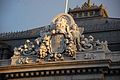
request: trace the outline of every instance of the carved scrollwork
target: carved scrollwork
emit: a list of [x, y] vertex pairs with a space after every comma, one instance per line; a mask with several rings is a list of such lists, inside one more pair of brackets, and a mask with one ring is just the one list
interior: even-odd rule
[[[64, 53], [67, 53], [68, 56], [72, 56], [75, 60], [76, 56], [76, 52], [77, 48], [76, 44], [80, 42], [79, 33], [79, 29], [77, 25], [75, 23], [73, 19], [74, 18], [69, 17], [71, 16], [67, 14], [62, 14], [64, 15], [60, 15], [57, 17], [52, 21], [52, 25], [50, 26], [54, 27], [52, 31], [48, 34], [50, 34], [49, 37], [49, 39], [46, 46], [47, 47], [47, 51], [45, 52], [49, 52], [47, 54], [49, 57], [50, 55], [49, 60], [62, 60], [64, 59], [63, 55], [64, 57]], [[45, 40], [45, 44], [46, 44], [46, 40], [44, 39], [47, 39], [47, 37], [45, 37], [49, 35], [47, 35], [45, 36], [43, 41]], [[43, 53], [42, 51], [40, 54]], [[42, 50], [41, 47], [40, 50]]]
[[[43, 34], [42, 37], [35, 39], [35, 42], [31, 42], [30, 40], [26, 40], [25, 44], [20, 46], [20, 47], [14, 49], [14, 56], [21, 56], [19, 57], [17, 57], [19, 61], [19, 64], [22, 64], [29, 63], [28, 56], [35, 56], [36, 54], [36, 61], [38, 61], [38, 62], [42, 60], [47, 61], [57, 61], [64, 60], [66, 56], [67, 57], [72, 57], [72, 59], [76, 59], [77, 52], [88, 52], [88, 54], [85, 55], [85, 58], [92, 58], [90, 57], [94, 54], [89, 54], [89, 50], [90, 51], [96, 51], [101, 50], [105, 52], [109, 52], [110, 50], [108, 48], [107, 41], [103, 42], [104, 41], [100, 42], [98, 39], [98, 41], [94, 41], [94, 37], [90, 35], [87, 39], [83, 34], [84, 30], [84, 28], [80, 27], [78, 27], [76, 23], [74, 21], [72, 17], [68, 14], [62, 13], [53, 19], [51, 25], [51, 31], [48, 32]], [[25, 57], [25, 58], [20, 57], [23, 56]], [[36, 42], [36, 46], [35, 44]], [[34, 59], [33, 57], [32, 59]]]
[[22, 57], [18, 59], [18, 64], [28, 64], [29, 62], [29, 58], [27, 57]]

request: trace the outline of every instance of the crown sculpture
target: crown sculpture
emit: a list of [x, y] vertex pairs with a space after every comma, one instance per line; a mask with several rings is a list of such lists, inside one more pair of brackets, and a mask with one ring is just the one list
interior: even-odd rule
[[65, 13], [61, 13], [53, 19], [50, 26], [51, 26], [51, 30], [43, 35], [43, 37], [39, 37], [32, 42], [30, 40], [26, 40], [25, 44], [20, 46], [21, 47], [16, 48], [15, 46], [14, 50], [14, 54], [11, 58], [12, 60], [11, 64], [24, 64], [33, 63], [48, 62], [55, 61], [72, 60], [78, 60], [80, 54], [84, 54], [84, 59], [94, 59], [95, 57], [94, 53], [100, 53], [98, 52], [106, 53], [111, 51], [108, 48], [107, 41], [103, 42], [98, 41], [100, 40], [94, 41], [94, 37], [90, 35], [87, 39], [83, 34], [84, 28], [80, 27], [79, 28], [73, 19], [70, 15]]

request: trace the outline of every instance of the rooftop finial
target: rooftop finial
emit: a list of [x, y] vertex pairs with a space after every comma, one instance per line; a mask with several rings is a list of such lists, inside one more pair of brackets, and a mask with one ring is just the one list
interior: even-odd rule
[[88, 0], [88, 6], [91, 6], [91, 0]]

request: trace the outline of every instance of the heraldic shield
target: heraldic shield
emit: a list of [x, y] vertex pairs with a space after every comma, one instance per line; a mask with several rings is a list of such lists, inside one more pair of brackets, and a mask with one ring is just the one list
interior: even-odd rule
[[52, 35], [51, 38], [51, 52], [54, 53], [61, 53], [62, 54], [65, 50], [66, 46], [65, 42], [65, 38], [63, 34], [54, 34], [56, 35]]
[[49, 51], [50, 53], [50, 57], [53, 57], [56, 61], [56, 59], [59, 60], [63, 59], [63, 55], [66, 53], [71, 53], [68, 55], [73, 56], [74, 56], [74, 55], [76, 52], [76, 45], [74, 41], [74, 37], [72, 33], [71, 34], [72, 30], [72, 27], [76, 27], [75, 28], [78, 26], [73, 26], [75, 23], [73, 19], [70, 15], [66, 14], [62, 13], [64, 14], [60, 14], [53, 19], [51, 26], [52, 26], [52, 30], [50, 34], [49, 33], [50, 37], [50, 44], [49, 48], [50, 47]]
[[74, 57], [76, 53], [76, 42], [73, 41], [76, 41], [74, 35], [73, 37], [74, 33], [73, 35], [72, 32], [76, 32], [76, 29], [71, 29], [74, 27], [74, 28], [78, 28], [78, 27], [73, 25], [75, 25], [75, 23], [72, 17], [68, 14], [63, 13], [61, 14], [60, 14], [53, 19], [50, 26], [51, 26], [51, 31], [44, 35], [43, 39], [41, 43], [39, 51], [40, 52], [39, 56], [40, 54], [40, 59], [46, 59], [46, 56], [48, 60], [55, 60], [53, 61], [59, 60], [63, 60], [64, 58], [63, 56], [68, 53], [68, 55]]

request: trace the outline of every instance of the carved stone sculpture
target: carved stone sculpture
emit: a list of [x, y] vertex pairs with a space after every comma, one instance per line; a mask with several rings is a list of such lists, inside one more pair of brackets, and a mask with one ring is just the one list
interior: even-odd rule
[[[80, 42], [79, 35], [77, 35], [79, 32], [77, 25], [75, 25], [75, 23], [73, 19], [70, 15], [66, 14], [61, 14], [63, 15], [60, 15], [53, 20], [52, 23], [54, 24], [50, 25], [54, 27], [54, 28], [49, 34], [51, 35], [45, 35], [44, 40], [43, 38], [43, 43], [45, 43], [46, 50], [44, 54], [48, 54], [45, 56], [49, 56], [49, 60], [63, 60], [64, 52], [68, 53], [68, 55], [72, 56], [75, 60], [76, 50], [77, 49], [76, 44], [79, 43]], [[40, 54], [42, 55], [43, 53], [40, 45]], [[72, 27], [75, 27], [75, 30], [72, 29]], [[74, 24], [75, 26], [72, 25]], [[77, 39], [77, 43], [76, 42]], [[78, 36], [75, 36], [76, 35]]]
[[20, 53], [17, 47], [15, 47], [14, 50], [14, 56], [20, 56]]
[[26, 40], [26, 41], [23, 48], [24, 48], [23, 53], [25, 55], [31, 55], [35, 54], [34, 49], [35, 46], [34, 45], [31, 41], [30, 43], [30, 40]]
[[[20, 47], [14, 49], [14, 59], [12, 56], [12, 58], [15, 64], [15, 60], [18, 61], [19, 64], [24, 64], [33, 62], [48, 61], [58, 61], [63, 60], [67, 57], [72, 57], [72, 59], [77, 59], [77, 53], [86, 52], [88, 53], [84, 56], [86, 60], [87, 59], [95, 58], [94, 53], [90, 54], [89, 53], [91, 51], [100, 51], [109, 52], [110, 50], [108, 48], [107, 41], [103, 42], [104, 41], [100, 42], [99, 40], [95, 41], [93, 36], [90, 35], [87, 39], [83, 34], [84, 28], [80, 27], [78, 27], [76, 23], [74, 21], [72, 17], [68, 14], [63, 13], [61, 14], [60, 14], [53, 19], [51, 25], [51, 31], [47, 32], [48, 33], [43, 33], [42, 37], [35, 39], [35, 42], [31, 42], [30, 40], [26, 40], [25, 44], [20, 46]], [[35, 43], [37, 44], [32, 44]]]
[[47, 55], [47, 48], [44, 43], [42, 43], [39, 50], [40, 55], [40, 59], [41, 57], [42, 59], [46, 57]]

